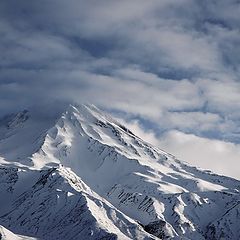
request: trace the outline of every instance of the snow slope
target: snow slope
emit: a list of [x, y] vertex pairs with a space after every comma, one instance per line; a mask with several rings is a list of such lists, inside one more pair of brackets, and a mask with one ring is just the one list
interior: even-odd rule
[[227, 239], [239, 239], [240, 223], [239, 209], [240, 195], [240, 182], [234, 179], [217, 175], [189, 165], [178, 160], [173, 156], [145, 142], [125, 127], [92, 105], [70, 105], [63, 113], [53, 115], [60, 117], [44, 118], [40, 122], [31, 112], [27, 111], [5, 117], [0, 123], [0, 162], [2, 166], [0, 170], [0, 190], [6, 197], [0, 199], [0, 223], [15, 233], [45, 239], [152, 239], [156, 237], [162, 239], [218, 239], [223, 236]]
[[36, 240], [36, 238], [29, 237], [18, 235], [15, 234], [10, 231], [4, 227], [0, 225], [0, 239], [3, 240]]
[[[1, 223], [9, 229], [13, 228], [15, 232], [22, 234], [26, 234], [30, 236], [35, 236], [41, 239], [96, 239], [113, 238], [118, 235], [120, 239], [150, 239], [150, 235], [145, 232], [140, 226], [116, 209], [106, 201], [96, 194], [76, 175], [70, 170], [61, 166], [58, 168], [51, 168], [47, 170], [37, 171], [30, 171], [30, 175], [39, 175], [36, 183], [28, 182], [27, 190], [12, 200], [12, 209], [1, 216]], [[15, 196], [15, 185], [23, 179], [18, 178], [11, 191]]]

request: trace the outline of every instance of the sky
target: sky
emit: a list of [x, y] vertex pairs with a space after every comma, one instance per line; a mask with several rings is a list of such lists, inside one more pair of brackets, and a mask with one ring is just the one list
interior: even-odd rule
[[240, 158], [240, 10], [240, 1], [236, 0], [177, 0], [121, 0], [98, 0], [66, 0], [36, 1], [0, 0], [0, 116], [36, 104], [46, 104], [53, 103], [57, 105], [68, 102], [87, 102], [92, 103], [114, 115], [141, 136], [156, 145], [195, 165], [223, 174], [239, 178]]

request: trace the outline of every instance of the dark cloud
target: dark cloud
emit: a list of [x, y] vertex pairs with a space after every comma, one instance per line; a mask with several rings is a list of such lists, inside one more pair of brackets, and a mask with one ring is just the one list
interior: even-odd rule
[[0, 114], [27, 107], [35, 103], [80, 101], [91, 102], [108, 109], [125, 112], [131, 118], [138, 118], [149, 127], [149, 121], [159, 126], [159, 132], [175, 129], [205, 137], [214, 137], [231, 141], [239, 141], [237, 133], [239, 126], [239, 92], [240, 52], [239, 16], [240, 10], [238, 1], [214, 1], [174, 0], [126, 1], [114, 1], [110, 0], [98, 1], [57, 0], [53, 1], [12, 1], [2, 0], [0, 4]]

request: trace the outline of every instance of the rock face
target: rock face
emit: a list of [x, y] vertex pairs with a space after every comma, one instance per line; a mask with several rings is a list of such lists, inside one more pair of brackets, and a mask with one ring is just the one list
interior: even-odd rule
[[45, 239], [222, 239], [240, 239], [240, 224], [239, 204], [240, 200], [240, 182], [234, 179], [218, 175], [191, 166], [178, 160], [173, 156], [147, 143], [112, 118], [91, 105], [70, 105], [63, 113], [40, 118], [30, 111], [9, 115], [0, 121], [0, 224], [15, 234]]

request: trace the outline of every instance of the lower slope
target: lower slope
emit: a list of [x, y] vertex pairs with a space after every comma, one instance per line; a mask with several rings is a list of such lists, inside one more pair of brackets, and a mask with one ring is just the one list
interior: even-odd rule
[[[36, 182], [30, 184], [28, 189], [14, 199], [11, 205], [11, 210], [0, 217], [0, 223], [4, 226], [16, 233], [26, 235], [37, 237], [39, 239], [118, 239], [154, 239], [154, 237], [144, 231], [142, 227], [132, 220], [120, 212], [105, 200], [100, 197], [95, 193], [78, 177], [71, 171], [61, 166], [61, 167], [40, 171], [35, 173], [40, 175]], [[14, 194], [14, 184], [10, 183], [12, 190], [12, 194]], [[1, 196], [6, 189], [2, 188]]]
[[17, 235], [10, 231], [4, 227], [0, 225], [0, 239], [3, 240], [38, 240], [35, 238], [29, 237], [27, 236]]

